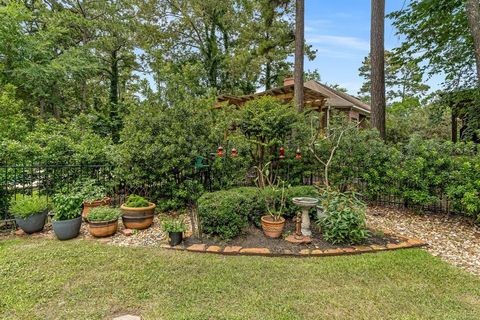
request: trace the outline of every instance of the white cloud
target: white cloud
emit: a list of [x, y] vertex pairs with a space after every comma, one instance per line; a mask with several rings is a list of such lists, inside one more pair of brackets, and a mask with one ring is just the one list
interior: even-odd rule
[[306, 39], [307, 43], [311, 44], [315, 44], [339, 46], [352, 49], [358, 50], [369, 51], [369, 43], [362, 39], [354, 37], [339, 36], [327, 35], [314, 35], [308, 36], [307, 34]]

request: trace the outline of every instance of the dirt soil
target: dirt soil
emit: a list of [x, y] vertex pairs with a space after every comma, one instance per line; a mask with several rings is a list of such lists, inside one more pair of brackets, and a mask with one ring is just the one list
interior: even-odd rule
[[[209, 245], [230, 246], [240, 246], [246, 248], [267, 248], [273, 253], [286, 253], [284, 252], [298, 253], [304, 249], [322, 249], [320, 250], [348, 247], [351, 245], [342, 245], [340, 244], [334, 245], [323, 240], [320, 230], [312, 223], [312, 243], [308, 244], [295, 244], [285, 241], [284, 238], [294, 233], [295, 229], [295, 225], [292, 220], [287, 220], [284, 232], [283, 237], [276, 239], [268, 238], [263, 234], [262, 230], [254, 226], [251, 226], [245, 230], [243, 234], [229, 241], [224, 241], [211, 237], [202, 236], [202, 238], [192, 237], [188, 238], [185, 242], [187, 246], [191, 244], [200, 243], [204, 243]], [[398, 239], [386, 236], [379, 232], [371, 231], [371, 234], [363, 245], [384, 245], [388, 243], [397, 243], [401, 241]]]

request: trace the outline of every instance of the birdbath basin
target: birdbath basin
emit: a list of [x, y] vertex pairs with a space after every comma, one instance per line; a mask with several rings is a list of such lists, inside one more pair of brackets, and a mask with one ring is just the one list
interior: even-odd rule
[[314, 198], [304, 197], [294, 197], [296, 198], [292, 198], [292, 202], [296, 205], [300, 207], [301, 207], [302, 213], [301, 231], [303, 236], [311, 236], [310, 224], [309, 209], [316, 206], [318, 204], [319, 200]]

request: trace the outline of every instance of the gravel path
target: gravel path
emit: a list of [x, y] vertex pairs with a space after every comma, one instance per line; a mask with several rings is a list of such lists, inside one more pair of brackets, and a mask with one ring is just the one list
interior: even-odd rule
[[426, 215], [419, 215], [407, 210], [382, 207], [370, 207], [368, 210], [368, 223], [371, 228], [378, 229], [387, 229], [393, 231], [394, 234], [420, 239], [425, 241], [430, 245], [426, 248], [431, 254], [477, 275], [480, 275], [480, 226], [474, 226], [466, 218], [459, 216], [451, 216], [430, 214]]

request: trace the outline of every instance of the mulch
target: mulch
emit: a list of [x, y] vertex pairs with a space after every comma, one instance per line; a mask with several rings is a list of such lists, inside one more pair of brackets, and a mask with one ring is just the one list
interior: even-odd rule
[[[272, 254], [281, 254], [287, 252], [294, 254], [298, 254], [305, 249], [317, 249], [324, 250], [342, 248], [347, 248], [352, 247], [348, 244], [332, 244], [323, 240], [321, 232], [319, 228], [313, 224], [311, 225], [312, 233], [312, 242], [309, 244], [294, 244], [284, 240], [285, 237], [295, 232], [295, 225], [293, 221], [287, 220], [284, 232], [283, 237], [276, 239], [268, 238], [264, 235], [262, 230], [254, 226], [251, 226], [245, 230], [243, 234], [229, 241], [224, 241], [214, 238], [205, 236], [199, 237], [192, 236], [184, 241], [185, 246], [202, 243], [207, 245], [226, 246], [237, 246], [245, 248], [268, 248]], [[362, 245], [368, 246], [373, 245], [385, 246], [388, 243], [400, 243], [402, 239], [394, 238], [396, 237], [371, 230], [370, 235]]]

